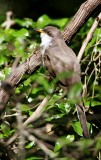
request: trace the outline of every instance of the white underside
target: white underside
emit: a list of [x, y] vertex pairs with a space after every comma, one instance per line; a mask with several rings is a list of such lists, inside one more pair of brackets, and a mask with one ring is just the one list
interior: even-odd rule
[[51, 43], [52, 37], [51, 37], [44, 33], [41, 33], [41, 42], [40, 46], [42, 47], [42, 63], [44, 67], [44, 54], [46, 49], [50, 46], [51, 46]]
[[51, 37], [48, 35], [44, 33], [41, 33], [41, 45], [39, 46], [43, 47], [43, 53], [41, 54], [44, 54], [45, 49], [47, 49], [50, 45], [51, 47], [51, 43], [52, 37]]

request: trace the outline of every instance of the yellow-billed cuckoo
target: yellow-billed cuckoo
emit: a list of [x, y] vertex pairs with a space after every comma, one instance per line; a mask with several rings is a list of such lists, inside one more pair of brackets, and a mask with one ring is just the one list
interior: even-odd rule
[[[59, 78], [59, 81], [63, 86], [68, 88], [76, 83], [81, 82], [81, 76], [80, 65], [77, 60], [77, 58], [75, 54], [72, 49], [67, 46], [63, 39], [60, 31], [55, 27], [51, 26], [48, 26], [43, 29], [37, 29], [37, 31], [41, 33], [41, 45], [40, 45], [42, 48], [42, 61], [44, 65], [48, 70], [51, 76], [56, 77], [63, 72], [72, 72], [71, 76], [69, 78], [68, 76], [64, 78]], [[84, 110], [84, 107], [82, 103], [80, 103], [76, 105], [78, 115], [81, 125], [83, 132], [83, 134], [85, 138], [89, 137], [89, 132], [87, 126], [87, 122]]]

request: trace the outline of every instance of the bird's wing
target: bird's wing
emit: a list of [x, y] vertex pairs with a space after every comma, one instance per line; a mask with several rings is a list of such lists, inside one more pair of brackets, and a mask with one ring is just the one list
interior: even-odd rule
[[[71, 73], [75, 72], [75, 68], [77, 64], [77, 68], [79, 68], [78, 65], [78, 63], [76, 61], [76, 56], [74, 52], [68, 47], [66, 46], [65, 41], [63, 44], [63, 41], [59, 40], [54, 43], [53, 44], [52, 46], [45, 51], [45, 54], [47, 58], [46, 62], [46, 66], [51, 73], [54, 73], [55, 76], [57, 76], [61, 74], [61, 73], [65, 73], [64, 74], [64, 75], [62, 74], [63, 78], [60, 75], [59, 79], [61, 83], [62, 82], [65, 85], [69, 85], [73, 83], [75, 82], [73, 81], [79, 81], [80, 79], [79, 77], [79, 80], [77, 80], [80, 75], [77, 78], [77, 74], [76, 76], [68, 76], [72, 74]], [[79, 72], [79, 69], [78, 70], [77, 72]]]

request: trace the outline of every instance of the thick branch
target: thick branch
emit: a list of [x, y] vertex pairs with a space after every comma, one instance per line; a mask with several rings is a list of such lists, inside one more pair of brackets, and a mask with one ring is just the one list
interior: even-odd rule
[[[101, 0], [87, 0], [86, 2], [82, 4], [80, 8], [73, 18], [67, 26], [63, 32], [63, 34], [62, 34], [65, 41], [70, 42], [72, 38], [77, 32], [85, 22], [86, 21], [88, 17], [90, 17], [92, 12], [100, 5], [101, 5]], [[39, 50], [37, 51], [36, 51], [22, 64], [13, 71], [6, 79], [3, 84], [9, 84], [13, 87], [15, 87], [20, 81], [22, 77], [25, 73], [25, 72], [32, 73], [36, 68], [37, 67], [41, 65], [41, 51]], [[6, 104], [9, 99], [10, 95], [8, 91], [4, 88], [6, 87], [1, 87], [0, 92], [0, 111], [1, 109], [2, 111]]]
[[14, 88], [16, 85], [17, 84], [19, 83], [22, 78], [22, 77], [26, 72], [29, 73], [33, 73], [31, 72], [35, 71], [36, 68], [41, 65], [41, 61], [40, 50], [36, 50], [27, 60], [14, 70], [6, 79], [3, 83], [0, 89], [0, 110], [2, 110], [5, 106], [10, 96], [10, 92], [12, 91], [9, 90], [9, 86], [7, 89], [8, 84], [9, 85]]
[[84, 24], [88, 18], [89, 18], [91, 14], [97, 7], [101, 5], [101, 0], [88, 0], [84, 2], [80, 7], [78, 11], [74, 16], [70, 22], [66, 27], [63, 32], [63, 36], [64, 40], [68, 42], [68, 44], [77, 32]]

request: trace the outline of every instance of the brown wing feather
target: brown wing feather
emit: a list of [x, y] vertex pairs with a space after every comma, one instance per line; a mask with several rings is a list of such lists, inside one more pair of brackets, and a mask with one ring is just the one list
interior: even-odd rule
[[51, 75], [57, 76], [63, 72], [68, 73], [68, 72], [72, 72], [73, 73], [72, 76], [68, 77], [68, 76], [64, 78], [59, 78], [60, 82], [64, 84], [65, 85], [69, 85], [77, 82], [80, 81], [80, 66], [78, 62], [77, 63], [77, 59], [75, 53], [67, 46], [63, 40], [59, 39], [58, 39], [54, 41], [53, 42], [52, 46], [48, 48], [45, 52], [45, 57], [46, 63], [45, 61], [46, 66], [48, 69]]

